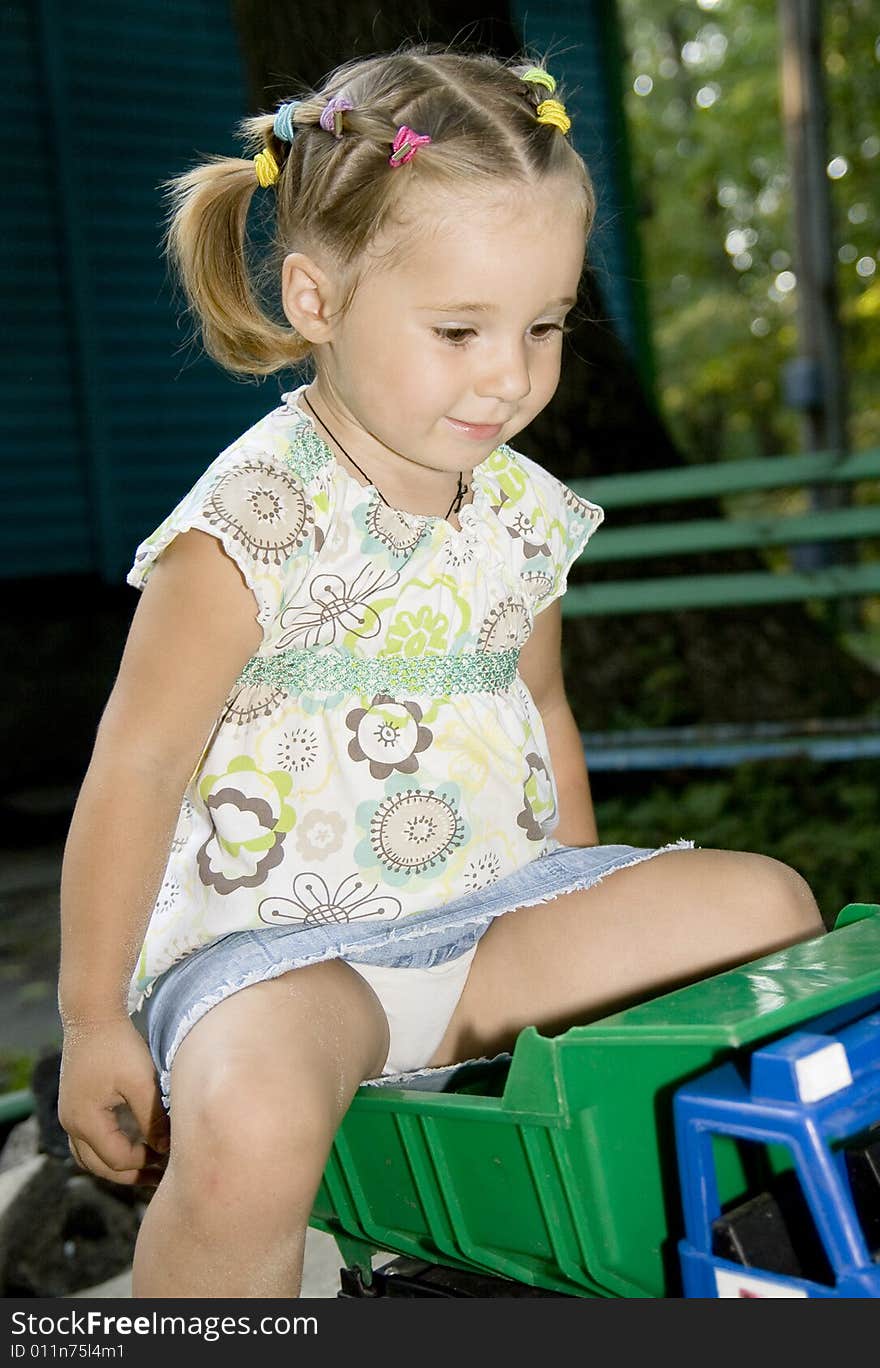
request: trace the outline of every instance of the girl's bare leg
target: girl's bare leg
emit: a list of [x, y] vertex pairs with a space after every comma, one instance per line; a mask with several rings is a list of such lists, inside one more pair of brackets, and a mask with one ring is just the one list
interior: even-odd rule
[[677, 849], [616, 872], [588, 890], [561, 895], [550, 902], [512, 911], [494, 921], [480, 942], [461, 998], [432, 1064], [444, 1064], [510, 1049], [520, 1029], [533, 1024], [544, 1034], [557, 1034], [573, 1024], [595, 1019], [639, 998], [646, 998], [759, 957], [787, 945], [821, 934], [824, 928], [817, 905], [806, 882], [792, 868], [763, 855], [716, 850]]
[[331, 961], [296, 970], [241, 990], [209, 1010], [191, 1029], [173, 1059], [171, 1085], [171, 1145], [167, 1169], [144, 1215], [135, 1252], [132, 1287], [134, 1297], [294, 1297], [299, 1295], [306, 1225], [334, 1135], [359, 1083], [381, 1072], [388, 1050], [388, 1024], [380, 1003], [365, 980], [342, 961]]

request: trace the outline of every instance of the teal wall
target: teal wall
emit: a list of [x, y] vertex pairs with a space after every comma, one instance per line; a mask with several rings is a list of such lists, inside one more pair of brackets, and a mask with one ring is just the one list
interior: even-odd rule
[[0, 11], [3, 69], [0, 84], [0, 119], [6, 191], [0, 211], [0, 306], [4, 322], [3, 363], [0, 372], [0, 570], [4, 577], [97, 573], [110, 583], [123, 579], [139, 541], [166, 513], [205, 465], [242, 427], [271, 405], [267, 387], [238, 385], [192, 349], [180, 350], [186, 334], [159, 248], [163, 224], [159, 182], [190, 163], [197, 152], [238, 152], [231, 130], [246, 109], [243, 75], [227, 6], [214, 0], [143, 4], [143, 0], [90, 0], [72, 5], [59, 0], [5, 0]]

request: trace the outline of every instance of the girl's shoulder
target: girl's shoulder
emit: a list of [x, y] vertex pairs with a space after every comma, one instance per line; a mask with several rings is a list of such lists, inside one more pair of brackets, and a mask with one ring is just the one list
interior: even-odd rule
[[524, 588], [532, 599], [535, 611], [541, 611], [566, 590], [569, 570], [605, 517], [600, 506], [574, 492], [568, 485], [534, 460], [505, 443], [486, 459], [486, 479], [492, 488], [492, 506], [519, 550], [520, 574]]
[[331, 457], [307, 424], [300, 421], [282, 396], [282, 402], [222, 450], [154, 531], [139, 544], [126, 583], [142, 590], [159, 556], [177, 535], [194, 527], [216, 537], [237, 565], [259, 604], [257, 618], [265, 630], [323, 543], [328, 499], [321, 473]]
[[249, 458], [262, 460], [289, 472], [305, 486], [320, 484], [316, 477], [329, 474], [333, 465], [332, 453], [315, 432], [306, 416], [294, 401], [296, 392], [281, 395], [279, 404], [265, 414], [223, 450], [205, 472], [205, 477]]
[[504, 496], [503, 505], [508, 510], [515, 508], [527, 515], [530, 508], [536, 517], [544, 521], [560, 518], [567, 524], [571, 518], [598, 526], [604, 518], [604, 511], [600, 506], [576, 493], [563, 481], [533, 459], [507, 444], [502, 444], [489, 458], [488, 469]]

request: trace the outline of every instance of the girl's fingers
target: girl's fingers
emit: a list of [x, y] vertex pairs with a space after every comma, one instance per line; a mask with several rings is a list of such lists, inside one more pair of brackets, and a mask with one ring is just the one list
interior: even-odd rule
[[80, 1148], [85, 1168], [96, 1176], [112, 1183], [134, 1186], [158, 1186], [165, 1168], [152, 1165], [116, 1170], [107, 1165], [86, 1142], [80, 1141]]
[[69, 1137], [69, 1146], [75, 1160], [80, 1168], [96, 1176], [111, 1182], [133, 1184], [138, 1181], [138, 1170], [115, 1170], [110, 1168], [84, 1140], [75, 1141]]
[[[113, 1112], [117, 1123], [123, 1134], [133, 1141], [143, 1140], [150, 1151], [163, 1152], [170, 1148], [170, 1124], [160, 1100], [158, 1090], [154, 1085], [148, 1100], [139, 1097], [132, 1097], [129, 1102], [117, 1106]], [[164, 1145], [164, 1151], [160, 1147]]]
[[109, 1182], [131, 1185], [151, 1184], [157, 1186], [165, 1166], [160, 1166], [159, 1158], [143, 1144], [132, 1145], [125, 1139], [124, 1152], [118, 1145], [112, 1157], [114, 1164], [108, 1164], [83, 1137], [75, 1138], [68, 1136], [69, 1147], [74, 1158], [79, 1167]]

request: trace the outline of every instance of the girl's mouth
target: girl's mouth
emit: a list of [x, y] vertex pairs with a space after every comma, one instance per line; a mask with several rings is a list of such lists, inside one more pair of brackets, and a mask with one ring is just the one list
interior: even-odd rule
[[447, 417], [446, 421], [450, 424], [453, 429], [462, 435], [475, 440], [488, 440], [496, 437], [501, 430], [503, 424], [486, 425], [469, 423]]

